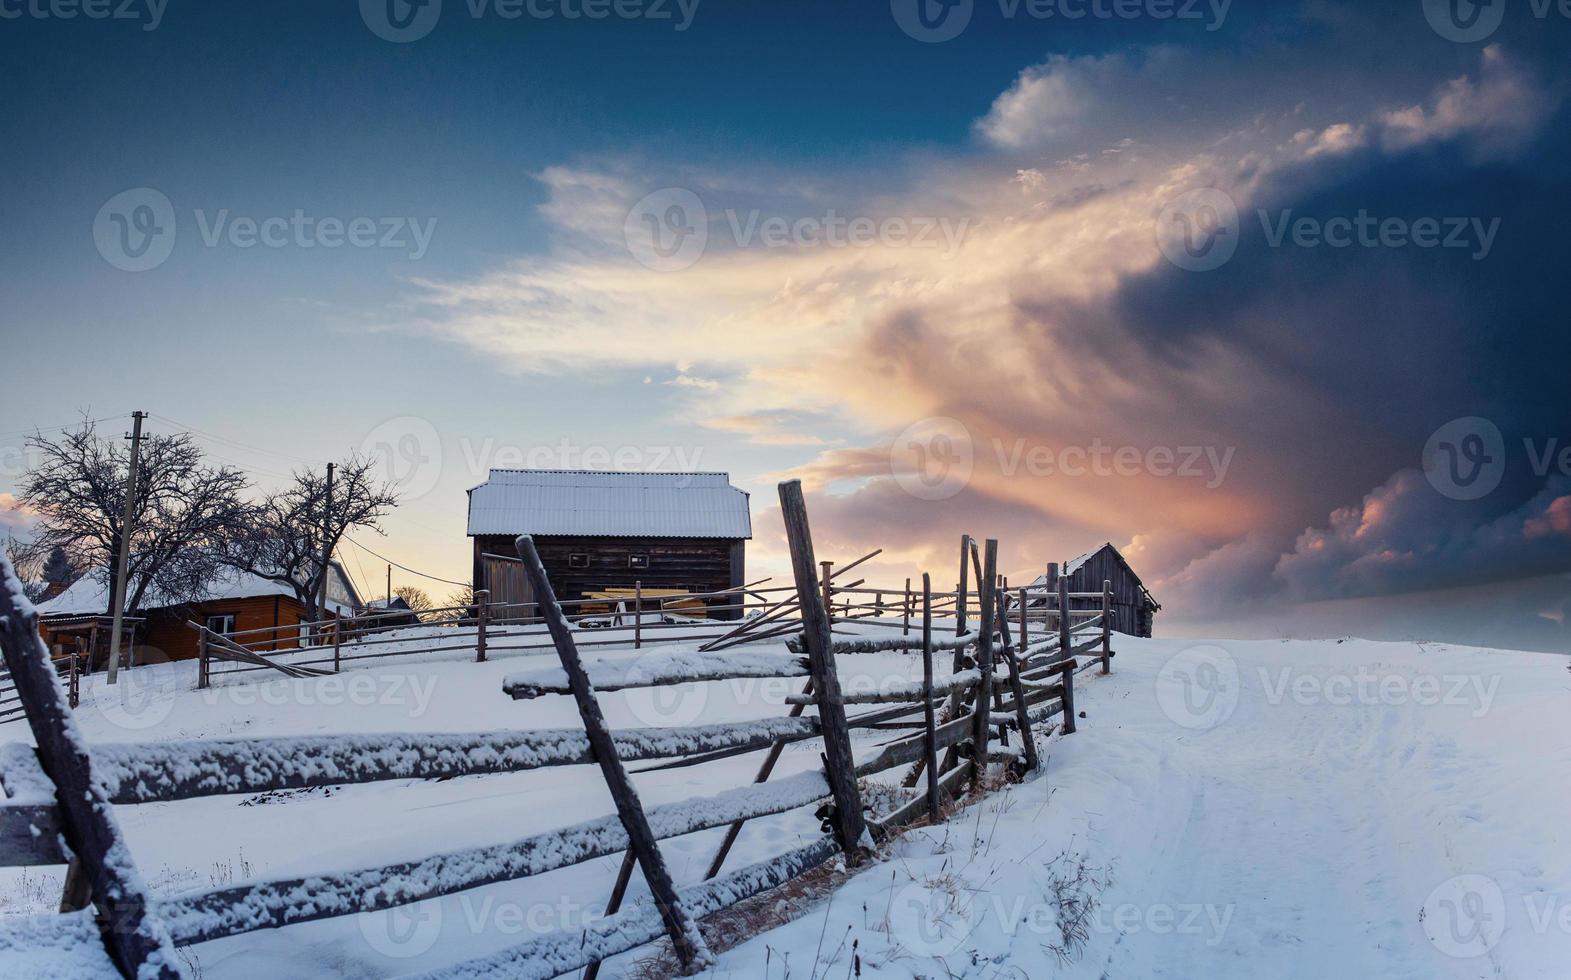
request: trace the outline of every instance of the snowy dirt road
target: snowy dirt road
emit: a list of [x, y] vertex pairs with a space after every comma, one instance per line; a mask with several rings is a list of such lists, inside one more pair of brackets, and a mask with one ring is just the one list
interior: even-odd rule
[[1571, 840], [1564, 817], [1571, 802], [1571, 682], [1564, 657], [1425, 645], [1349, 642], [1201, 644], [1121, 639], [1116, 672], [1083, 685], [1081, 732], [1053, 742], [1045, 774], [967, 810], [944, 826], [915, 831], [818, 909], [725, 954], [717, 976], [837, 975], [849, 968], [853, 941], [865, 976], [929, 977], [1514, 978], [1571, 976]]

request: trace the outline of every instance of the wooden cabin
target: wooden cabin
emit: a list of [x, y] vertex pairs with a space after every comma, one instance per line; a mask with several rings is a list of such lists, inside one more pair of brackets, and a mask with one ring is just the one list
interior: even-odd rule
[[[225, 634], [278, 626], [278, 632], [242, 638], [247, 643], [276, 636], [275, 649], [287, 649], [299, 644], [290, 629], [305, 621], [305, 610], [289, 588], [279, 583], [230, 569], [217, 578], [197, 601], [173, 603], [147, 601], [134, 619], [129, 617], [123, 633], [132, 664], [196, 658], [199, 634], [187, 624], [195, 623]], [[107, 663], [112, 621], [106, 574], [84, 575], [58, 596], [39, 605], [40, 632], [54, 655], [76, 652], [88, 656], [93, 670]], [[327, 589], [327, 619], [353, 615], [361, 600], [343, 568], [334, 561]]]
[[[666, 473], [493, 469], [486, 482], [469, 490], [468, 534], [473, 544], [475, 589], [490, 590], [492, 601], [525, 607], [534, 600], [517, 562], [515, 537], [531, 534], [554, 592], [561, 601], [634, 588], [706, 594], [744, 585], [745, 542], [751, 538], [749, 496], [732, 485], [724, 472]], [[734, 600], [718, 597], [705, 602], [711, 618], [738, 619], [739, 611], [721, 608]]]
[[[1057, 591], [1059, 576], [1068, 576], [1070, 593], [1101, 593], [1105, 582], [1111, 582], [1113, 595], [1113, 631], [1146, 638], [1153, 635], [1154, 615], [1161, 607], [1117, 548], [1109, 542], [1100, 547], [1062, 564], [1049, 562], [1047, 573], [1032, 583], [1031, 588]], [[1071, 600], [1071, 609], [1100, 608], [1100, 602], [1089, 600]], [[1032, 600], [1032, 605], [1044, 604], [1045, 600]]]

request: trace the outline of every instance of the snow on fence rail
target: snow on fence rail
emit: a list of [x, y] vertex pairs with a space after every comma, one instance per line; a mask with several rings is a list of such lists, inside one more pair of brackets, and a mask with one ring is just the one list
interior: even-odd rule
[[[517, 672], [505, 678], [502, 692], [518, 699], [570, 693], [578, 704], [583, 728], [495, 733], [327, 735], [85, 746], [9, 565], [0, 592], [0, 641], [39, 747], [0, 745], [0, 865], [70, 863], [62, 912], [94, 906], [109, 924], [102, 934], [110, 960], [122, 976], [183, 977], [187, 970], [172, 948], [262, 929], [400, 906], [622, 853], [623, 864], [603, 919], [586, 929], [555, 934], [429, 974], [433, 977], [550, 977], [585, 966], [592, 980], [600, 960], [665, 936], [689, 968], [710, 962], [698, 919], [812, 870], [837, 852], [858, 863], [876, 840], [925, 815], [941, 818], [946, 799], [981, 790], [990, 763], [1002, 762], [1018, 773], [1039, 767], [1034, 740], [1054, 718], [1065, 735], [1075, 731], [1074, 677], [1095, 664], [1108, 672], [1113, 654], [1105, 590], [1102, 613], [1073, 610], [1063, 586], [1054, 597], [1065, 615], [1047, 616], [1020, 591], [1013, 604], [995, 572], [997, 542], [962, 539], [960, 584], [954, 593], [933, 594], [928, 576], [886, 605], [884, 591], [835, 581], [874, 553], [839, 570], [815, 561], [799, 483], [792, 480], [779, 488], [793, 564], [794, 592], [740, 625], [730, 623], [696, 650], [607, 657], [586, 668], [577, 651], [586, 634], [555, 600], [530, 538], [516, 542], [539, 603], [529, 612], [543, 621], [561, 667]], [[599, 765], [617, 812], [501, 844], [435, 853], [386, 865], [240, 884], [160, 900], [144, 894], [111, 806], [375, 781], [489, 775], [565, 765]], [[600, 712], [596, 692], [740, 677], [805, 677], [787, 716], [730, 724], [611, 731]], [[654, 762], [648, 769], [696, 765], [767, 749], [753, 783], [645, 809], [624, 769], [625, 762]], [[720, 875], [744, 822], [815, 805], [827, 836], [779, 857]], [[329, 622], [333, 660], [276, 660], [266, 641], [203, 634], [202, 684], [216, 661], [310, 673], [326, 662], [338, 669], [351, 632], [383, 628]], [[895, 650], [922, 657], [922, 677], [870, 693], [840, 691], [836, 656]], [[678, 892], [666, 870], [658, 841], [719, 827], [728, 829], [701, 885]], [[890, 812], [865, 817], [858, 779], [904, 767], [907, 788], [925, 780], [925, 790]], [[772, 771], [786, 744], [820, 738], [826, 766], [770, 782]], [[28, 927], [40, 950], [81, 931], [80, 916], [62, 915]], [[905, 731], [860, 761], [852, 755], [851, 731]], [[482, 596], [469, 646], [483, 660], [495, 626]], [[897, 637], [837, 636], [835, 625], [849, 620], [901, 630]], [[621, 910], [634, 867], [641, 867], [653, 898]], [[783, 636], [790, 653], [722, 650]], [[936, 609], [956, 618], [954, 638], [933, 636]], [[0, 928], [0, 949], [30, 941]], [[936, 653], [950, 654], [950, 671], [935, 677]], [[975, 622], [966, 578], [975, 571]]]

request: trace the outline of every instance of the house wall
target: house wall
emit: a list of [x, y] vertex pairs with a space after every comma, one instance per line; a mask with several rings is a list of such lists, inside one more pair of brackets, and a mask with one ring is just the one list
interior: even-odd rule
[[[744, 583], [745, 542], [726, 539], [535, 536], [535, 544], [558, 600], [581, 599], [585, 592], [613, 588], [631, 588], [639, 581], [645, 588], [672, 589], [694, 592], [720, 591]], [[518, 556], [511, 536], [476, 536], [474, 540], [475, 555], [474, 574], [477, 589], [487, 581], [480, 555]], [[648, 568], [630, 568], [632, 555], [648, 556]], [[571, 555], [588, 555], [588, 567], [572, 568]], [[739, 618], [735, 610], [713, 612], [715, 618]], [[728, 600], [720, 599], [709, 604], [722, 606]]]
[[[187, 625], [188, 621], [204, 625], [208, 616], [230, 614], [236, 616], [235, 631], [275, 627], [293, 627], [304, 621], [303, 608], [294, 597], [276, 595], [259, 597], [217, 600], [170, 609], [148, 611], [136, 633], [137, 655], [140, 661], [182, 660], [196, 658], [198, 651], [198, 633]], [[46, 620], [39, 627], [47, 644], [64, 643], [67, 650], [74, 648], [75, 641], [68, 632], [57, 635]], [[296, 633], [284, 630], [271, 648], [286, 649], [298, 646]], [[95, 651], [95, 670], [108, 651], [108, 628], [100, 628], [99, 650]], [[267, 633], [239, 639], [248, 646], [270, 638]]]

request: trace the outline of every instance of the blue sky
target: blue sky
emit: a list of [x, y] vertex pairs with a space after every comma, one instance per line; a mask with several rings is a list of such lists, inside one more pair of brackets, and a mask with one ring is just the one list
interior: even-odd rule
[[[943, 566], [959, 532], [999, 537], [1016, 576], [1109, 539], [1136, 556], [1172, 619], [1272, 635], [1344, 621], [1398, 633], [1509, 623], [1519, 644], [1564, 649], [1571, 498], [1533, 453], [1571, 440], [1571, 403], [1565, 393], [1566, 59], [1571, 21], [1512, 3], [1487, 38], [1454, 41], [1413, 2], [1195, 4], [1193, 17], [1161, 18], [1162, 3], [1126, 5], [1135, 16], [1065, 18], [1086, 3], [975, 2], [958, 37], [925, 44], [900, 29], [910, 4], [701, 2], [686, 16], [576, 19], [577, 0], [517, 19], [446, 0], [432, 31], [405, 44], [376, 35], [377, 3], [192, 4], [175, 1], [131, 21], [24, 15], [0, 20], [0, 62], [7, 66], [0, 327], [7, 344], [0, 493], [15, 488], [20, 430], [146, 408], [163, 431], [192, 426], [215, 456], [250, 469], [263, 489], [291, 467], [418, 437], [413, 492], [373, 548], [440, 577], [464, 577], [463, 494], [489, 463], [583, 465], [585, 451], [620, 465], [725, 469], [755, 495], [755, 567], [778, 569], [773, 479], [804, 475], [833, 554], [889, 548], [888, 578]], [[1456, 418], [1486, 418], [1509, 451], [1497, 491], [1458, 501], [1414, 478], [1432, 436]], [[105, 259], [94, 225], [115, 195], [143, 187], [167, 198], [176, 230], [167, 260], [131, 273]], [[1219, 191], [1237, 210], [1235, 254], [1217, 269], [1185, 269], [1164, 258], [1158, 225], [1196, 190]], [[650, 270], [630, 253], [629, 232], [675, 187], [705, 206], [707, 245], [696, 265]], [[1271, 230], [1307, 216], [1323, 231], [1363, 213], [1404, 223], [1458, 220], [1472, 248], [1334, 247]], [[935, 418], [957, 422], [976, 460], [954, 494], [932, 500], [903, 486], [902, 434]], [[324, 247], [326, 232], [245, 247], [245, 221], [296, 216], [391, 226], [390, 247]], [[758, 221], [823, 221], [863, 217], [881, 237], [865, 247], [763, 239]], [[1137, 452], [1138, 473], [1069, 476], [1063, 453], [1103, 445]], [[1196, 446], [1229, 463], [1215, 478], [1167, 474], [1161, 456]], [[919, 245], [898, 235], [914, 223], [951, 231]], [[1472, 580], [1489, 586], [1466, 599], [1427, 600]]]

